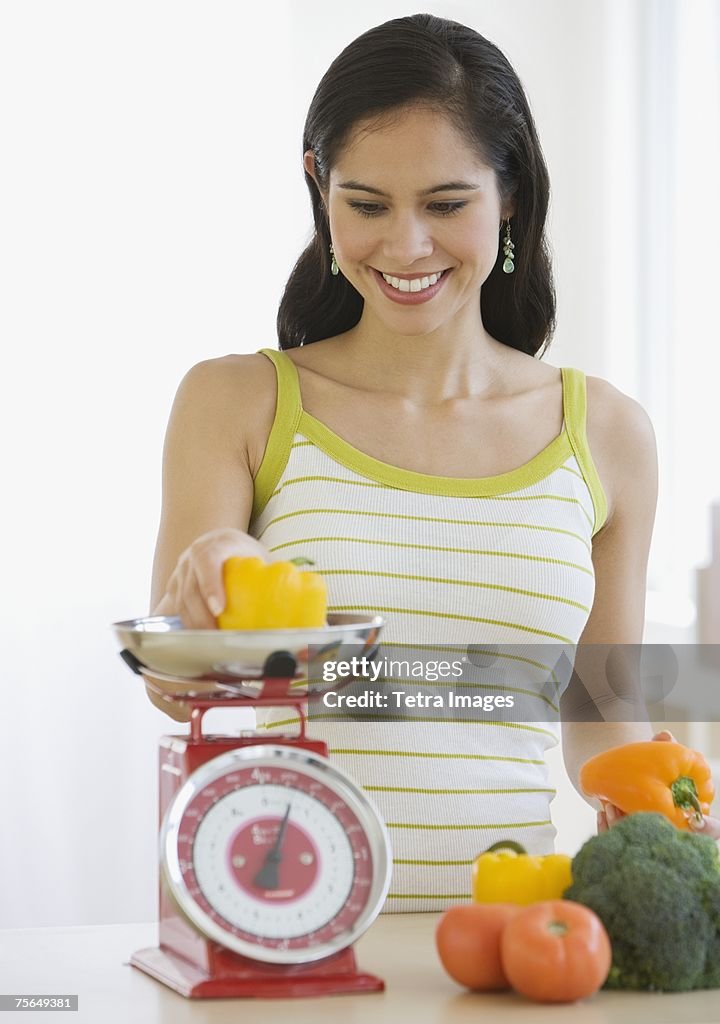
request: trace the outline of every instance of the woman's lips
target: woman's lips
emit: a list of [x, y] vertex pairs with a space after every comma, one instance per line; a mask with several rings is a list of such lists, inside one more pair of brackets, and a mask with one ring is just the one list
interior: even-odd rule
[[405, 292], [395, 288], [386, 282], [382, 274], [376, 268], [371, 268], [381, 290], [389, 298], [399, 304], [412, 305], [421, 304], [430, 300], [440, 291], [449, 275], [452, 268], [445, 270], [439, 280], [432, 286], [417, 292]]

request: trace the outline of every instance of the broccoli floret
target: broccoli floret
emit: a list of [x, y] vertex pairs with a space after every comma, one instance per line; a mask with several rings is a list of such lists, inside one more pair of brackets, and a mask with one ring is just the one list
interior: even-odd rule
[[583, 904], [597, 912], [610, 937], [613, 955], [611, 970], [604, 987], [673, 991], [720, 986], [720, 858], [717, 845], [711, 837], [679, 830], [662, 815], [653, 812], [640, 812], [626, 816], [606, 832], [587, 840], [572, 862], [572, 884], [562, 896]]
[[[720, 987], [720, 927], [716, 927], [715, 934], [709, 946], [706, 961], [703, 987], [708, 988]], [[706, 902], [710, 917], [716, 921], [720, 921], [720, 887], [711, 883], [706, 887]]]

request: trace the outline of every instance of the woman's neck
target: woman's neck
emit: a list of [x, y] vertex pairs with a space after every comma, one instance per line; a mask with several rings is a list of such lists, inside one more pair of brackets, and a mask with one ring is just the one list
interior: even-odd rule
[[393, 334], [382, 324], [372, 327], [361, 320], [354, 328], [342, 335], [338, 342], [337, 355], [344, 368], [358, 384], [367, 390], [388, 392], [405, 398], [417, 405], [436, 405], [449, 400], [473, 396], [490, 395], [504, 389], [504, 381], [515, 364], [514, 356], [523, 362], [523, 355], [492, 338], [480, 324], [473, 332], [452, 333], [442, 328], [425, 335], [407, 335]]

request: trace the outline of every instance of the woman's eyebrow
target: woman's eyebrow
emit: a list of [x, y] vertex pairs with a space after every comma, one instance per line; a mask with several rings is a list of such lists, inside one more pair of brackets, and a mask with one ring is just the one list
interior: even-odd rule
[[[463, 181], [453, 181], [433, 186], [425, 190], [418, 192], [418, 196], [422, 196], [447, 191], [472, 191], [481, 189], [479, 185]], [[350, 190], [363, 191], [386, 198], [393, 198], [379, 189], [361, 183], [354, 180], [349, 180], [338, 184], [338, 188]]]

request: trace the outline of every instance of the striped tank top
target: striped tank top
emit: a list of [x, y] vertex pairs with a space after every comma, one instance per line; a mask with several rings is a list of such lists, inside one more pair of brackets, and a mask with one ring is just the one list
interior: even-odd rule
[[[592, 538], [607, 517], [605, 496], [588, 447], [585, 429], [585, 375], [577, 369], [561, 367], [564, 418], [561, 433], [531, 461], [507, 473], [478, 479], [427, 475], [386, 464], [356, 449], [303, 409], [297, 369], [285, 352], [263, 348], [277, 371], [277, 402], [274, 420], [257, 476], [249, 531], [277, 558], [308, 557], [328, 583], [328, 612], [381, 614], [385, 621], [378, 658], [391, 669], [377, 681], [400, 693], [383, 712], [326, 709], [320, 702], [309, 709], [307, 735], [327, 741], [330, 759], [362, 786], [386, 822], [393, 852], [393, 877], [383, 912], [437, 911], [469, 898], [473, 858], [499, 839], [514, 839], [530, 853], [553, 853], [556, 832], [549, 811], [554, 794], [544, 754], [560, 740], [559, 697], [570, 673], [562, 677], [553, 668], [561, 651], [577, 643], [590, 613], [595, 583], [591, 554]], [[257, 710], [258, 730], [269, 736], [298, 722], [287, 709]], [[515, 709], [450, 707], [458, 695], [482, 700], [511, 696]], [[441, 697], [432, 707], [406, 707], [405, 694]], [[455, 668], [442, 678], [425, 670], [442, 660]]]

